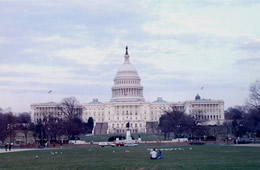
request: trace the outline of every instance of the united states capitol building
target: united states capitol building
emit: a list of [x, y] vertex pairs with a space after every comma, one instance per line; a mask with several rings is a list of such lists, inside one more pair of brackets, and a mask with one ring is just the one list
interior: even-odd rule
[[[208, 125], [218, 125], [224, 123], [224, 101], [222, 100], [201, 99], [199, 95], [195, 96], [195, 100], [190, 100], [182, 102], [171, 102], [165, 101], [162, 97], [158, 97], [154, 102], [146, 102], [143, 93], [144, 88], [141, 84], [141, 80], [135, 67], [130, 63], [130, 56], [128, 53], [128, 49], [126, 46], [126, 51], [124, 57], [124, 63], [119, 68], [114, 79], [114, 84], [112, 88], [112, 97], [109, 102], [101, 102], [96, 99], [89, 103], [81, 104], [83, 112], [82, 117], [83, 121], [87, 121], [90, 116], [94, 119], [94, 134], [124, 133], [126, 133], [126, 125], [129, 121], [131, 133], [154, 133], [158, 132], [158, 127], [160, 116], [164, 114], [164, 111], [169, 110], [174, 106], [179, 109], [183, 109], [188, 114], [196, 115]], [[54, 109], [60, 104], [54, 103], [40, 103], [38, 104], [32, 104], [31, 109], [32, 119], [35, 121], [43, 116], [43, 114], [50, 114], [61, 115], [58, 109]]]

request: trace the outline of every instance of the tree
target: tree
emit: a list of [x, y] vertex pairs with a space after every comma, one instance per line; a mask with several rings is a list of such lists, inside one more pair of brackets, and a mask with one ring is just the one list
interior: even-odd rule
[[252, 107], [249, 111], [249, 113], [245, 115], [245, 117], [243, 121], [244, 125], [244, 128], [245, 126], [247, 132], [252, 135], [251, 136], [251, 137], [255, 137], [257, 132], [260, 132], [260, 115], [258, 110], [253, 108]]
[[92, 133], [94, 126], [94, 119], [91, 117], [89, 117], [87, 124], [87, 133]]
[[205, 122], [207, 122], [208, 121], [206, 117], [206, 115], [203, 115], [203, 111], [201, 110], [196, 110], [198, 111], [194, 113], [187, 117], [188, 126], [191, 132], [191, 137], [197, 136], [195, 137], [201, 137], [203, 136], [207, 133], [207, 129], [205, 125], [204, 127]]
[[80, 107], [79, 101], [74, 97], [67, 97], [69, 98], [64, 98], [61, 103], [61, 105], [59, 108], [65, 117], [64, 118], [64, 126], [65, 133], [68, 137], [68, 139], [69, 139], [78, 135], [85, 132], [85, 130], [84, 125], [81, 119], [82, 114], [83, 110], [81, 105]]
[[189, 136], [194, 137], [194, 134], [196, 137], [200, 137], [206, 134], [207, 130], [205, 126], [203, 126], [203, 124], [206, 120], [204, 116], [203, 117], [202, 112], [195, 113], [191, 115], [185, 114], [185, 111], [178, 108], [174, 106], [172, 106], [170, 110], [166, 111], [165, 112], [164, 110], [165, 114], [161, 116], [159, 122], [159, 126], [160, 130], [164, 133], [164, 138], [166, 139], [167, 135], [169, 139], [169, 136], [170, 132], [174, 132], [174, 137], [181, 136], [186, 135], [184, 136]]
[[84, 124], [83, 123], [81, 119], [76, 117], [76, 118], [71, 119], [66, 121], [64, 125], [66, 135], [68, 136], [68, 139], [70, 139], [74, 138], [79, 135], [85, 132]]
[[55, 140], [55, 141], [59, 138], [64, 134], [65, 134], [64, 128], [64, 124], [65, 124], [63, 120], [62, 119], [57, 117], [52, 117], [54, 116], [50, 115], [43, 119], [45, 120], [44, 124], [44, 127], [46, 135], [46, 139], [49, 140]]
[[17, 123], [31, 123], [31, 118], [30, 113], [24, 112], [25, 113], [20, 113], [17, 117]]
[[246, 111], [245, 107], [239, 106], [235, 106], [237, 107], [231, 107], [226, 110], [228, 111], [225, 111], [225, 116], [226, 120], [230, 120], [231, 122], [232, 129], [232, 133], [237, 137], [241, 137], [245, 131], [246, 127], [245, 126], [245, 119]]
[[258, 80], [255, 81], [255, 82], [251, 84], [250, 89], [250, 93], [249, 98], [250, 98], [248, 102], [249, 105], [255, 107], [259, 112], [260, 110], [260, 81]]
[[10, 143], [14, 141], [13, 140], [15, 134], [14, 134], [16, 119], [17, 119], [16, 116], [13, 115], [12, 112], [10, 112], [5, 115], [6, 117], [7, 131], [8, 131]]
[[0, 113], [0, 123], [1, 121], [0, 126], [0, 141], [4, 142], [4, 141], [6, 138], [8, 134], [7, 128], [7, 124], [6, 115], [2, 113]]
[[17, 116], [17, 120], [18, 126], [15, 128], [19, 128], [17, 129], [22, 130], [25, 136], [25, 141], [26, 145], [27, 143], [28, 132], [34, 130], [33, 123], [31, 123], [31, 117], [29, 113], [23, 112], [25, 113], [22, 113]]
[[69, 98], [64, 98], [61, 103], [61, 106], [59, 108], [63, 114], [64, 114], [65, 118], [69, 120], [69, 119], [80, 118], [82, 114], [82, 110], [83, 110], [79, 103], [79, 101], [74, 97], [67, 97]]
[[167, 115], [164, 115], [160, 117], [159, 122], [159, 126], [160, 130], [164, 133], [164, 140], [166, 140], [167, 136], [169, 140], [170, 132], [172, 132], [172, 126], [173, 126], [171, 121], [169, 119]]
[[174, 132], [174, 137], [176, 138], [178, 134], [186, 130], [187, 128], [188, 123], [187, 122], [187, 116], [189, 116], [184, 113], [184, 110], [181, 110], [177, 108], [174, 106], [172, 106], [170, 110], [164, 111], [166, 113], [160, 117], [159, 127], [164, 134], [166, 139], [166, 135], [168, 134], [168, 137], [170, 132]]

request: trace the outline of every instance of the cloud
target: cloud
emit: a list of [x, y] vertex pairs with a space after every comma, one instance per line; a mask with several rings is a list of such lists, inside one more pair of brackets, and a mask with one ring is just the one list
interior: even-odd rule
[[[83, 102], [88, 101], [93, 97], [109, 100], [114, 77], [123, 60], [125, 44], [129, 46], [130, 59], [132, 64], [136, 67], [142, 80], [147, 98], [156, 98], [153, 96], [160, 96], [175, 101], [179, 101], [193, 98], [197, 88], [206, 84], [209, 90], [204, 95], [209, 97], [227, 100], [229, 104], [240, 99], [241, 104], [246, 95], [247, 85], [258, 77], [259, 68], [259, 45], [260, 31], [258, 22], [259, 14], [259, 1], [225, 0], [198, 0], [152, 1], [148, 0], [142, 1], [132, 1], [104, 0], [100, 1], [88, 0], [63, 1], [59, 0], [55, 1], [48, 0], [39, 2], [32, 0], [2, 0], [0, 8], [1, 20], [0, 37], [0, 93], [9, 99], [4, 101], [1, 96], [0, 103], [16, 108], [15, 99], [24, 96], [28, 97], [28, 103], [24, 102], [22, 107], [28, 110], [30, 103], [42, 101], [47, 90], [51, 88], [56, 91], [55, 98], [77, 94]], [[33, 93], [43, 97], [33, 97]], [[47, 97], [46, 101], [53, 100]]]
[[0, 35], [0, 44], [3, 45], [7, 45], [11, 43], [11, 40], [4, 37], [1, 37]]
[[244, 50], [252, 52], [259, 52], [260, 50], [260, 39], [248, 37], [242, 37], [239, 39], [238, 40], [236, 44], [236, 48], [242, 50]]
[[187, 0], [187, 2], [189, 2], [195, 5], [213, 6], [233, 6], [250, 5], [256, 5], [260, 3], [258, 0]]

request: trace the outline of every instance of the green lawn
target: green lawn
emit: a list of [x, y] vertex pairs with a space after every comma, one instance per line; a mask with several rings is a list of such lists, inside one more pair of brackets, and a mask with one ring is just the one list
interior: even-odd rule
[[[108, 138], [114, 135], [112, 134], [110, 135], [101, 135], [85, 136], [80, 136], [80, 139], [85, 141], [90, 142], [92, 141], [95, 142], [108, 141]], [[160, 140], [164, 140], [164, 138], [163, 134], [142, 134], [140, 135], [142, 140], [147, 141], [153, 141]], [[132, 136], [137, 140], [138, 139], [138, 135], [133, 134]], [[173, 136], [172, 136], [168, 139], [173, 139]]]
[[[246, 147], [224, 146], [204, 145], [206, 146], [192, 146], [192, 151], [189, 149], [191, 146], [157, 145], [142, 145], [144, 146], [132, 147], [109, 147], [101, 148], [97, 146], [80, 147], [74, 148], [50, 150], [24, 151], [26, 152], [6, 153], [0, 154], [0, 169], [100, 169], [104, 170], [111, 169], [165, 169], [189, 169], [187, 170], [196, 169], [260, 169], [260, 148], [256, 147]], [[149, 160], [149, 152], [147, 148], [154, 148], [183, 148], [184, 150], [163, 151], [164, 159], [160, 160]], [[59, 152], [53, 155], [49, 152]], [[35, 159], [35, 155], [38, 155], [39, 159]], [[126, 152], [127, 149], [130, 152]]]

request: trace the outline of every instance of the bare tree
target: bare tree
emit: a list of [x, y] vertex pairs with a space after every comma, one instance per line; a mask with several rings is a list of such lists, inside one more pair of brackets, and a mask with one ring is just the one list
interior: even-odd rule
[[0, 141], [4, 142], [4, 141], [6, 138], [8, 134], [7, 128], [7, 124], [6, 115], [2, 113], [0, 113], [0, 123], [1, 121], [0, 126]]
[[163, 131], [164, 136], [164, 140], [166, 140], [167, 136], [169, 140], [170, 132], [174, 131], [172, 129], [172, 123], [169, 119], [167, 115], [164, 115], [160, 117], [159, 121], [159, 125], [158, 125], [161, 131], [162, 133]]
[[165, 114], [161, 116], [160, 121], [159, 127], [164, 134], [165, 138], [166, 138], [167, 133], [169, 135], [170, 132], [174, 132], [174, 136], [176, 139], [178, 133], [182, 132], [185, 128], [186, 129], [187, 122], [185, 121], [187, 120], [186, 117], [187, 116], [184, 112], [184, 110], [181, 110], [174, 106], [172, 106], [170, 110], [165, 111]]
[[31, 123], [31, 117], [30, 113], [24, 112], [22, 113], [20, 113], [17, 117], [17, 123]]
[[15, 135], [15, 131], [14, 133], [16, 120], [17, 119], [16, 116], [13, 115], [12, 112], [10, 112], [6, 114], [6, 116], [7, 130], [9, 134], [9, 138], [10, 142], [13, 142], [13, 139]]
[[255, 82], [251, 84], [250, 89], [250, 96], [249, 94], [250, 100], [249, 98], [248, 104], [254, 107], [259, 111], [260, 111], [260, 81], [258, 80], [255, 81]]
[[83, 109], [82, 108], [79, 104], [79, 101], [74, 97], [67, 97], [69, 98], [64, 98], [61, 103], [61, 106], [59, 108], [66, 118], [68, 119], [81, 118], [82, 113]]

